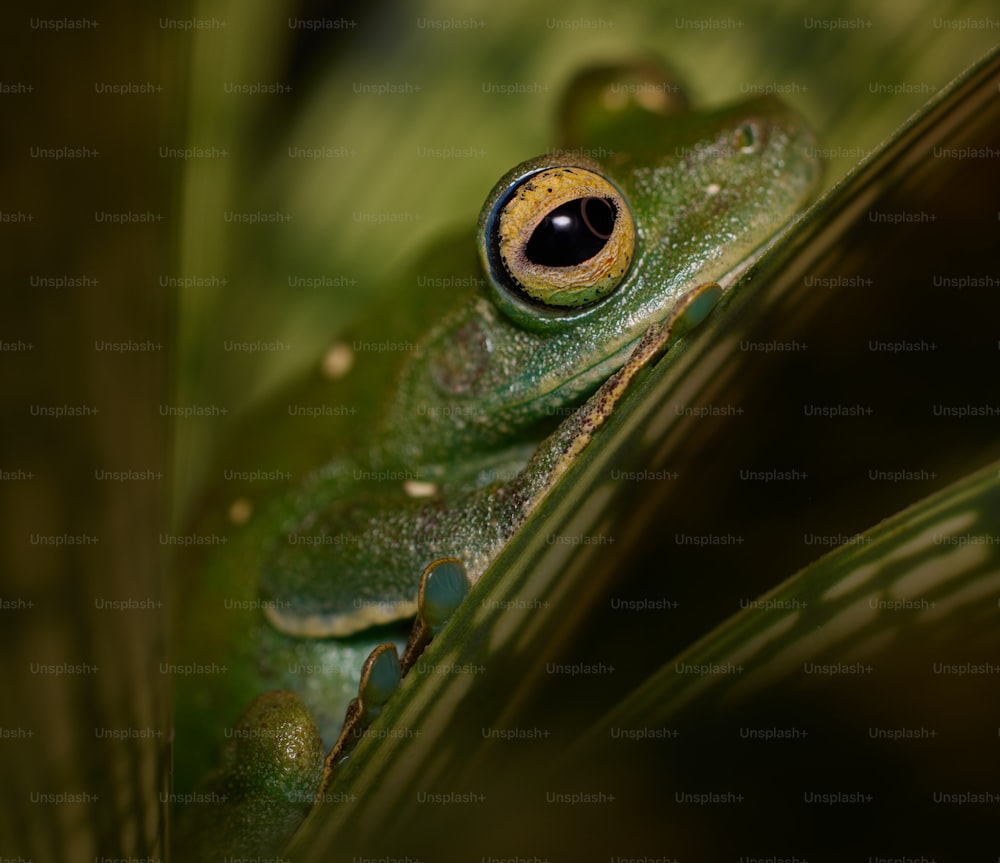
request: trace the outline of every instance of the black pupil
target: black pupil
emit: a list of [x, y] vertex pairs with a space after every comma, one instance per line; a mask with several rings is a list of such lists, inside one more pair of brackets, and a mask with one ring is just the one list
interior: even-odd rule
[[591, 258], [604, 247], [613, 230], [616, 218], [616, 211], [612, 202], [603, 198], [588, 196], [569, 201], [552, 210], [536, 227], [527, 244], [525, 252], [528, 259], [538, 265], [556, 267], [567, 267], [579, 264]]

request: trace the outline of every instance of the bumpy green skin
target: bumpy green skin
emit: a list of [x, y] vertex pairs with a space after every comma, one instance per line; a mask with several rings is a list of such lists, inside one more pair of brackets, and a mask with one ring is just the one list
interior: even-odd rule
[[256, 857], [278, 852], [288, 841], [312, 805], [323, 767], [326, 751], [310, 712], [295, 694], [285, 691], [271, 691], [255, 699], [236, 725], [223, 751], [221, 765], [205, 781], [187, 807], [178, 814], [179, 825], [174, 845], [176, 859], [190, 861], [219, 861], [228, 859]]
[[[628, 276], [607, 300], [579, 311], [548, 316], [509, 298], [490, 276], [487, 289], [469, 291], [421, 342], [421, 351], [407, 367], [387, 413], [388, 418], [374, 457], [381, 464], [433, 465], [445, 476], [457, 458], [498, 449], [539, 420], [590, 392], [618, 366], [652, 322], [663, 320], [682, 292], [698, 284], [721, 279], [777, 231], [808, 200], [819, 174], [818, 163], [807, 152], [814, 142], [798, 118], [778, 100], [766, 97], [713, 113], [649, 117], [650, 133], [639, 141], [581, 140], [576, 151], [557, 153], [518, 165], [499, 181], [481, 210], [477, 244], [484, 259], [493, 208], [512, 183], [535, 170], [571, 164], [603, 174], [622, 190], [633, 211], [638, 233], [638, 250]], [[752, 151], [739, 147], [744, 128], [756, 130]], [[595, 151], [615, 154], [600, 162], [580, 154]], [[441, 369], [449, 369], [450, 389], [440, 386]]]
[[[475, 582], [522, 520], [531, 501], [511, 493], [511, 481], [554, 422], [619, 367], [650, 324], [664, 319], [682, 294], [700, 283], [723, 280], [742, 265], [801, 208], [815, 188], [820, 168], [811, 153], [812, 138], [799, 119], [779, 101], [766, 97], [712, 113], [649, 114], [641, 141], [580, 141], [580, 150], [557, 153], [521, 164], [501, 179], [482, 208], [478, 243], [485, 267], [486, 287], [465, 290], [418, 345], [388, 403], [383, 424], [359, 460], [331, 465], [288, 501], [285, 520], [275, 535], [262, 574], [261, 597], [273, 604], [268, 616], [278, 628], [298, 637], [344, 636], [374, 624], [413, 615], [416, 579], [427, 562], [439, 557], [460, 557]], [[486, 253], [495, 205], [515, 181], [539, 169], [572, 164], [604, 174], [623, 192], [633, 212], [638, 234], [635, 259], [626, 278], [608, 298], [584, 309], [546, 315], [509, 296], [490, 271]], [[428, 498], [409, 497], [402, 482], [386, 483], [373, 492], [350, 479], [367, 471], [418, 477], [436, 483], [437, 493]], [[610, 156], [601, 163], [579, 153], [599, 148]]]
[[[617, 369], [650, 326], [664, 321], [683, 295], [701, 283], [722, 281], [752, 260], [756, 251], [783, 227], [814, 193], [820, 175], [809, 132], [796, 116], [775, 99], [761, 99], [711, 113], [692, 113], [678, 96], [652, 111], [630, 100], [620, 113], [602, 108], [601, 88], [623, 80], [633, 84], [657, 73], [644, 63], [632, 67], [582, 75], [564, 104], [566, 151], [525, 162], [502, 178], [483, 206], [478, 235], [483, 271], [470, 274], [469, 287], [455, 291], [435, 324], [421, 339], [386, 397], [384, 417], [363, 450], [334, 460], [245, 526], [242, 541], [226, 551], [250, 579], [259, 574], [263, 612], [247, 612], [234, 663], [242, 680], [260, 679], [262, 689], [282, 685], [300, 692], [331, 745], [348, 700], [325, 670], [344, 665], [360, 669], [362, 658], [385, 634], [343, 648], [340, 637], [374, 623], [413, 616], [420, 573], [433, 559], [458, 557], [475, 582], [559, 476], [592, 423], [571, 411]], [[635, 255], [629, 273], [611, 295], [588, 308], [540, 315], [505, 293], [490, 271], [487, 247], [494, 207], [512, 183], [541, 168], [574, 165], [604, 174], [625, 196], [638, 229]], [[249, 758], [260, 777], [285, 774], [278, 760], [270, 771], [263, 748], [240, 755], [234, 748], [227, 756], [237, 777], [214, 779], [244, 796], [252, 813], [265, 808], [263, 791], [246, 790], [242, 761]], [[207, 727], [207, 699], [184, 694], [199, 716], [187, 729]], [[276, 805], [272, 836], [286, 833], [293, 816]], [[430, 496], [413, 496], [404, 479], [434, 483]], [[235, 813], [222, 820], [235, 831], [255, 817]], [[273, 838], [257, 836], [235, 847], [257, 851]], [[219, 578], [211, 608], [234, 591]], [[296, 664], [324, 666], [324, 674], [289, 673]], [[459, 273], [462, 264], [450, 263], [444, 272]]]

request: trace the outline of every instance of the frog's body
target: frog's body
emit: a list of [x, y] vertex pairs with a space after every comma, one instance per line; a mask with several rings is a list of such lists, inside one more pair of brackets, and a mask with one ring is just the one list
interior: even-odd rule
[[[582, 75], [563, 108], [575, 128], [568, 131], [567, 149], [523, 163], [501, 178], [483, 207], [477, 234], [482, 271], [442, 309], [439, 321], [419, 342], [387, 397], [383, 419], [362, 452], [329, 463], [265, 514], [251, 532], [260, 544], [260, 597], [272, 630], [261, 640], [267, 650], [280, 640], [300, 657], [305, 644], [327, 656], [341, 637], [414, 615], [419, 574], [433, 559], [459, 558], [474, 583], [578, 453], [648, 353], [628, 363], [626, 376], [579, 412], [574, 409], [624, 364], [646, 332], [669, 320], [679, 332], [707, 313], [699, 297], [711, 297], [742, 272], [812, 195], [819, 177], [810, 135], [796, 115], [777, 100], [765, 98], [711, 113], [692, 113], [678, 100], [644, 103], [636, 77], [648, 78], [648, 65]], [[330, 718], [342, 711], [322, 682], [298, 676], [308, 684], [298, 687], [330, 743]], [[295, 686], [297, 679], [278, 673], [279, 682]], [[262, 655], [261, 668], [279, 661]]]
[[[621, 365], [648, 327], [664, 318], [686, 292], [706, 282], [728, 283], [803, 203], [816, 177], [815, 163], [804, 154], [810, 138], [786, 107], [772, 99], [762, 99], [711, 114], [661, 120], [659, 140], [637, 155], [618, 150], [605, 164], [566, 151], [523, 163], [500, 180], [481, 212], [479, 242], [489, 280], [457, 297], [408, 362], [369, 452], [356, 465], [329, 467], [312, 481], [277, 541], [264, 571], [263, 588], [271, 622], [291, 635], [313, 637], [338, 636], [414, 614], [415, 578], [430, 559], [448, 556], [462, 557], [475, 581], [522, 520], [532, 496], [516, 492], [526, 481], [488, 480], [519, 475], [526, 463], [546, 430]], [[635, 218], [635, 246], [628, 272], [610, 296], [578, 309], [540, 309], [500, 286], [490, 248], [499, 208], [514, 187], [565, 169], [598, 173], [620, 190]], [[343, 478], [350, 475], [412, 477], [426, 484], [427, 498], [413, 496], [413, 482], [394, 480], [370, 495]], [[352, 539], [336, 546], [323, 542], [334, 536]]]

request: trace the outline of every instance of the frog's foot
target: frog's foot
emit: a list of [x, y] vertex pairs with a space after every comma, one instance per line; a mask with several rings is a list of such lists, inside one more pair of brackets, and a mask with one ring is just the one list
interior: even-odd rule
[[433, 562], [424, 569], [420, 581], [418, 596], [418, 612], [402, 661], [398, 656], [395, 644], [383, 643], [372, 651], [362, 669], [357, 698], [353, 699], [348, 707], [340, 736], [327, 757], [319, 792], [324, 792], [330, 783], [337, 767], [345, 762], [370, 725], [381, 713], [384, 706], [399, 687], [402, 679], [415, 663], [433, 637], [437, 635], [468, 593], [471, 585], [465, 566], [458, 558], [443, 558]]
[[208, 776], [188, 805], [178, 813], [178, 827], [174, 842], [177, 859], [200, 861], [266, 856], [281, 851], [313, 805], [323, 769], [323, 743], [311, 713], [299, 697], [289, 691], [269, 691], [257, 697], [239, 719], [223, 750], [220, 766]]

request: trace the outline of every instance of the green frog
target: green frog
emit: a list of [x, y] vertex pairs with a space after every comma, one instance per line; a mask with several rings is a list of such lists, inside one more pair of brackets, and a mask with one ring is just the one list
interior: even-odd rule
[[[798, 114], [771, 96], [708, 111], [692, 110], [672, 76], [654, 62], [641, 62], [588, 69], [573, 79], [560, 106], [561, 146], [514, 167], [498, 180], [482, 207], [474, 240], [479, 266], [435, 312], [435, 322], [414, 344], [385, 392], [382, 417], [361, 446], [324, 466], [245, 526], [241, 548], [257, 589], [256, 606], [247, 618], [249, 659], [237, 674], [248, 696], [267, 688], [228, 736], [222, 762], [182, 818], [178, 844], [205, 854], [260, 854], [282, 847], [360, 733], [395, 691], [409, 664], [562, 475], [591, 440], [635, 375], [708, 315], [724, 291], [761, 255], [816, 192], [820, 175], [812, 136]], [[417, 622], [401, 661], [385, 633], [416, 616]], [[198, 711], [198, 697], [181, 692], [182, 707]]]

